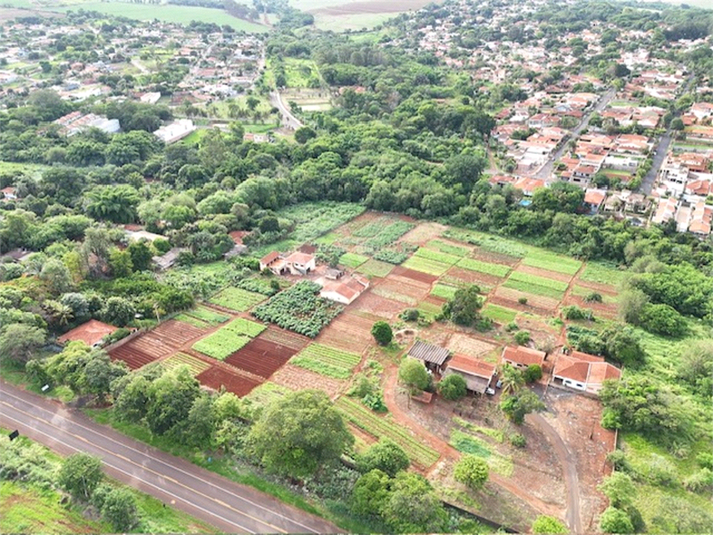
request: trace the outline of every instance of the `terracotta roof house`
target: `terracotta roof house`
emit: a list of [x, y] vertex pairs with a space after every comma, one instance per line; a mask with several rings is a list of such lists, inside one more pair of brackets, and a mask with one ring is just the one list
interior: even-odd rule
[[496, 366], [492, 364], [461, 354], [455, 354], [448, 362], [444, 372], [444, 376], [455, 373], [463, 377], [466, 383], [467, 389], [480, 394], [484, 394], [496, 372]]
[[553, 383], [581, 391], [592, 393], [599, 393], [605, 380], [618, 380], [621, 376], [621, 370], [610, 364], [605, 362], [603, 358], [572, 350], [570, 354], [561, 353], [558, 357], [553, 374]]
[[535, 364], [542, 366], [546, 356], [545, 352], [521, 346], [513, 347], [506, 346], [503, 351], [502, 356], [502, 362], [510, 365], [516, 368], [523, 369]]
[[260, 271], [263, 271], [264, 269], [268, 269], [276, 275], [280, 275], [284, 273], [286, 269], [286, 264], [280, 253], [277, 251], [273, 251], [264, 256], [260, 261], [259, 264]]
[[104, 337], [115, 332], [118, 328], [100, 321], [92, 319], [60, 336], [57, 340], [61, 345], [72, 341], [82, 341], [91, 347], [99, 347]]
[[352, 275], [351, 277], [341, 278], [338, 280], [327, 280], [324, 284], [319, 296], [327, 299], [347, 305], [351, 304], [362, 293], [369, 287], [369, 282], [366, 278], [356, 275]]
[[427, 368], [440, 372], [443, 365], [450, 355], [450, 351], [446, 348], [429, 344], [420, 340], [415, 342], [409, 351], [408, 356], [422, 361]]
[[314, 255], [301, 252], [294, 252], [285, 258], [285, 262], [292, 275], [305, 275], [311, 271], [314, 271], [316, 267], [316, 260]]

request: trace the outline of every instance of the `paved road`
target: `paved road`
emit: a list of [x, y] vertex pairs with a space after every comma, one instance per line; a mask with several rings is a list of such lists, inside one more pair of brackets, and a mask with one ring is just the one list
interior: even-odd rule
[[11, 429], [18, 429], [20, 433], [65, 455], [81, 451], [98, 456], [102, 459], [106, 471], [111, 477], [151, 495], [170, 505], [214, 526], [225, 533], [333, 533], [338, 531], [334, 525], [283, 503], [276, 499], [251, 488], [233, 482], [181, 459], [167, 454], [129, 438], [109, 428], [97, 424], [81, 413], [69, 410], [60, 404], [0, 382], [0, 426]]
[[295, 130], [303, 126], [303, 123], [298, 120], [284, 103], [278, 90], [275, 90], [270, 93], [270, 100], [271, 104], [279, 109], [282, 116], [282, 127]]
[[672, 138], [670, 129], [662, 136], [654, 147], [655, 154], [652, 160], [652, 166], [642, 181], [641, 188], [644, 194], [649, 195], [653, 188], [658, 172], [666, 157]]
[[595, 112], [600, 112], [606, 107], [616, 94], [616, 88], [610, 88], [603, 94], [594, 106], [584, 116], [577, 127], [567, 136], [563, 140], [559, 147], [547, 161], [537, 172], [534, 177], [540, 179], [549, 179], [554, 169], [555, 162], [560, 159], [567, 149], [568, 141], [575, 138], [588, 126], [591, 115]]
[[571, 453], [562, 439], [557, 432], [542, 415], [535, 413], [528, 416], [528, 421], [533, 424], [546, 436], [553, 446], [562, 467], [564, 476], [567, 499], [566, 521], [571, 533], [582, 534], [580, 503], [579, 487], [576, 463]]

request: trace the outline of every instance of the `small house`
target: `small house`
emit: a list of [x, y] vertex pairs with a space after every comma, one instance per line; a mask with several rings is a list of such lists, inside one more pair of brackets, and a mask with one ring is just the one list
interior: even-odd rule
[[320, 297], [334, 301], [346, 305], [350, 304], [369, 287], [369, 280], [358, 275], [353, 275], [340, 280], [328, 280], [324, 282], [322, 290], [320, 292]]
[[285, 258], [286, 265], [292, 275], [305, 275], [316, 269], [316, 259], [314, 255], [300, 252], [294, 252]]
[[283, 259], [278, 251], [272, 251], [266, 255], [260, 260], [259, 265], [260, 271], [268, 269], [276, 275], [282, 275], [286, 268], [284, 259]]
[[521, 346], [513, 347], [508, 347], [506, 346], [503, 351], [502, 356], [502, 361], [504, 364], [508, 364], [518, 369], [525, 369], [531, 365], [537, 365], [542, 366], [546, 356], [545, 352]]
[[117, 330], [118, 328], [94, 319], [92, 319], [60, 336], [57, 340], [59, 344], [64, 344], [73, 341], [82, 341], [91, 347], [100, 347], [104, 338]]
[[163, 255], [159, 256], [154, 256], [152, 259], [154, 263], [159, 270], [164, 271], [174, 266], [178, 259], [179, 254], [185, 251], [188, 249], [175, 247], [171, 249]]
[[444, 376], [452, 374], [457, 374], [464, 378], [468, 390], [482, 395], [490, 385], [496, 371], [496, 366], [492, 364], [465, 355], [455, 354], [448, 362], [445, 369]]
[[423, 362], [427, 369], [441, 373], [443, 365], [450, 355], [450, 351], [448, 349], [430, 344], [422, 341], [416, 341], [409, 351], [408, 356]]
[[561, 353], [558, 357], [553, 374], [553, 383], [577, 390], [597, 394], [601, 389], [605, 380], [618, 380], [621, 376], [621, 370], [610, 364], [605, 362], [603, 358], [577, 351], [573, 351], [569, 354]]

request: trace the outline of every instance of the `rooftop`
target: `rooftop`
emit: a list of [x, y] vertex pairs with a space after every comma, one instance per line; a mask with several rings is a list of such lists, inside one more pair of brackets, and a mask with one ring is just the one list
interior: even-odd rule
[[57, 340], [61, 344], [72, 341], [82, 341], [91, 347], [100, 342], [104, 337], [116, 331], [117, 327], [92, 319], [60, 336]]
[[436, 365], [441, 366], [446, 360], [449, 357], [450, 353], [448, 349], [430, 344], [422, 341], [416, 341], [408, 353], [408, 356], [427, 362], [436, 364]]

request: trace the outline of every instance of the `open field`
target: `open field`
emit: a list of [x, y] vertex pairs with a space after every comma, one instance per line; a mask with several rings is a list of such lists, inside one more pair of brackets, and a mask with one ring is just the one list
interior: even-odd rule
[[177, 353], [162, 361], [163, 366], [168, 369], [172, 369], [181, 366], [188, 366], [191, 372], [194, 376], [199, 374], [211, 367], [211, 365], [204, 361], [190, 355], [182, 353]]
[[211, 298], [209, 302], [220, 306], [230, 310], [242, 312], [246, 311], [266, 299], [264, 295], [244, 290], [239, 288], [230, 287], [223, 290]]
[[264, 383], [264, 385], [276, 384], [296, 391], [306, 389], [318, 389], [327, 393], [330, 398], [336, 397], [342, 390], [347, 382], [336, 379], [287, 363], [272, 376], [269, 383]]
[[490, 263], [470, 258], [462, 258], [457, 264], [458, 267], [502, 278], [506, 276], [510, 272], [510, 268], [507, 266], [499, 264]]
[[173, 23], [187, 24], [193, 21], [231, 26], [236, 30], [252, 33], [269, 32], [269, 27], [259, 24], [239, 19], [229, 15], [224, 10], [192, 6], [184, 6], [165, 4], [149, 4], [122, 2], [83, 2], [75, 5], [55, 7], [48, 7], [48, 9], [62, 13], [72, 10], [83, 9], [89, 11], [95, 11], [109, 15], [126, 17], [132, 19], [147, 21], [155, 19]]
[[312, 343], [291, 359], [290, 364], [310, 370], [319, 374], [337, 379], [349, 379], [352, 375], [353, 369], [361, 360], [361, 356], [359, 355], [316, 343]]
[[219, 366], [213, 366], [196, 377], [200, 383], [210, 388], [217, 390], [224, 388], [240, 397], [245, 396], [250, 393], [253, 389], [260, 385], [259, 381], [253, 379]]

